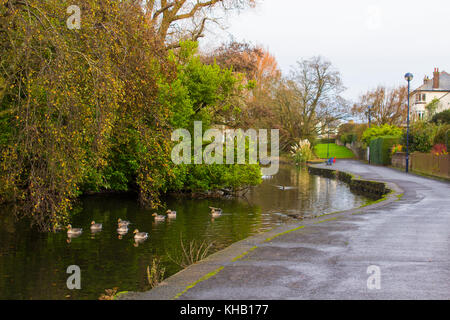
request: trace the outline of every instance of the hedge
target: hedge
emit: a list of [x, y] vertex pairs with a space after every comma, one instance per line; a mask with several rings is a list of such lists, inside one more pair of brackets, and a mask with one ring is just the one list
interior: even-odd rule
[[389, 165], [391, 161], [391, 150], [392, 146], [399, 143], [402, 137], [392, 136], [384, 136], [372, 140], [370, 143], [370, 160], [372, 164], [383, 165]]
[[326, 139], [328, 138], [321, 138], [323, 139], [318, 139], [316, 142], [316, 144], [329, 144], [327, 143], [333, 144], [337, 141], [336, 140], [335, 138]]

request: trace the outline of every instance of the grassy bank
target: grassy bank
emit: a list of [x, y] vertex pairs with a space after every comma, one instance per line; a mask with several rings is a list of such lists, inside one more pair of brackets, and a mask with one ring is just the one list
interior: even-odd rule
[[[339, 146], [335, 144], [329, 144], [329, 158], [335, 157], [339, 159], [347, 159], [354, 158], [354, 156], [353, 152], [349, 149], [343, 146]], [[327, 157], [327, 152], [328, 144], [319, 144], [314, 147], [314, 152], [318, 157], [322, 159], [326, 159]]]

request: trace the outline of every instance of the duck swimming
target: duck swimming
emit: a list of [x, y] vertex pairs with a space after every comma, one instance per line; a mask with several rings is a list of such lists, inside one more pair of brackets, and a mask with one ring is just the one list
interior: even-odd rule
[[146, 240], [148, 237], [148, 233], [144, 232], [139, 232], [139, 231], [137, 228], [134, 232], [134, 239], [137, 241], [142, 240]]
[[219, 208], [210, 207], [211, 211], [211, 214], [213, 218], [217, 218], [221, 216], [222, 216], [223, 209]]
[[124, 234], [128, 233], [128, 227], [124, 225], [119, 225], [118, 230], [117, 228], [117, 232], [121, 235], [126, 235]]
[[167, 217], [170, 219], [175, 219], [177, 215], [177, 212], [176, 211], [168, 210], [167, 211]]
[[73, 227], [69, 224], [67, 227], [68, 230], [67, 231], [68, 236], [77, 236], [81, 235], [82, 231], [82, 228], [71, 228]]
[[92, 221], [91, 224], [90, 228], [92, 232], [98, 232], [102, 230], [102, 224], [100, 223], [95, 223], [95, 221]]
[[156, 214], [155, 212], [152, 216], [156, 217], [155, 218], [155, 221], [165, 221], [165, 216]]
[[132, 222], [128, 221], [121, 220], [119, 217], [118, 221], [118, 225], [119, 227], [123, 226], [128, 227], [131, 223]]

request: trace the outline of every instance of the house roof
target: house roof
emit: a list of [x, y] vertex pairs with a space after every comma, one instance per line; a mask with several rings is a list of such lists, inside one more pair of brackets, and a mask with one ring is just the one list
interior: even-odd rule
[[450, 91], [450, 74], [444, 71], [443, 71], [441, 72], [440, 73], [439, 88], [433, 88], [433, 79], [430, 79], [425, 83], [414, 91]]

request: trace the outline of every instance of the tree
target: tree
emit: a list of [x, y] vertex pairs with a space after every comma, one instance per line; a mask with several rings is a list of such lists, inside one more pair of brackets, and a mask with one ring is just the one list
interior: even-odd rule
[[383, 86], [380, 86], [374, 90], [369, 91], [360, 98], [358, 103], [353, 106], [352, 111], [353, 115], [360, 117], [362, 119], [368, 120], [368, 107], [371, 106], [370, 114], [372, 122], [377, 125], [387, 124], [400, 126], [406, 122], [407, 112], [407, 87], [404, 86], [392, 89], [389, 89]]
[[255, 0], [139, 0], [145, 9], [147, 18], [155, 30], [161, 40], [165, 41], [171, 47], [177, 47], [180, 40], [183, 39], [197, 40], [203, 36], [208, 21], [218, 21], [222, 14], [232, 10], [238, 10], [255, 6]]
[[[68, 28], [59, 17], [66, 17], [67, 3], [59, 0], [2, 1], [0, 6], [0, 46], [2, 54], [0, 65], [0, 203], [15, 203], [20, 216], [25, 215], [43, 230], [51, 230], [68, 222], [73, 204], [77, 197], [86, 192], [107, 190], [136, 191], [142, 205], [154, 208], [160, 205], [160, 194], [171, 188], [182, 190], [188, 186], [185, 179], [190, 172], [174, 165], [171, 158], [171, 134], [174, 128], [190, 126], [194, 120], [202, 120], [206, 125], [224, 109], [232, 109], [231, 100], [243, 90], [242, 76], [215, 64], [205, 66], [196, 53], [197, 43], [182, 41], [178, 50], [168, 50], [149, 25], [142, 7], [136, 1], [96, 0], [78, 0], [83, 13], [82, 28], [74, 31]], [[224, 169], [217, 169], [222, 175], [213, 180], [208, 174], [198, 176], [198, 182], [206, 187], [251, 185], [259, 182], [259, 165], [253, 165], [245, 178], [231, 165]], [[239, 170], [248, 170], [244, 165]]]
[[346, 117], [346, 110], [347, 101], [340, 95], [345, 89], [342, 83], [341, 77], [339, 72], [333, 68], [331, 63], [321, 57], [312, 57], [314, 58], [300, 60], [292, 70], [291, 75], [281, 83], [276, 93], [276, 98], [277, 110], [283, 129], [282, 136], [284, 148], [294, 143], [300, 139], [308, 138], [312, 139], [327, 128], [336, 127], [339, 120]]

